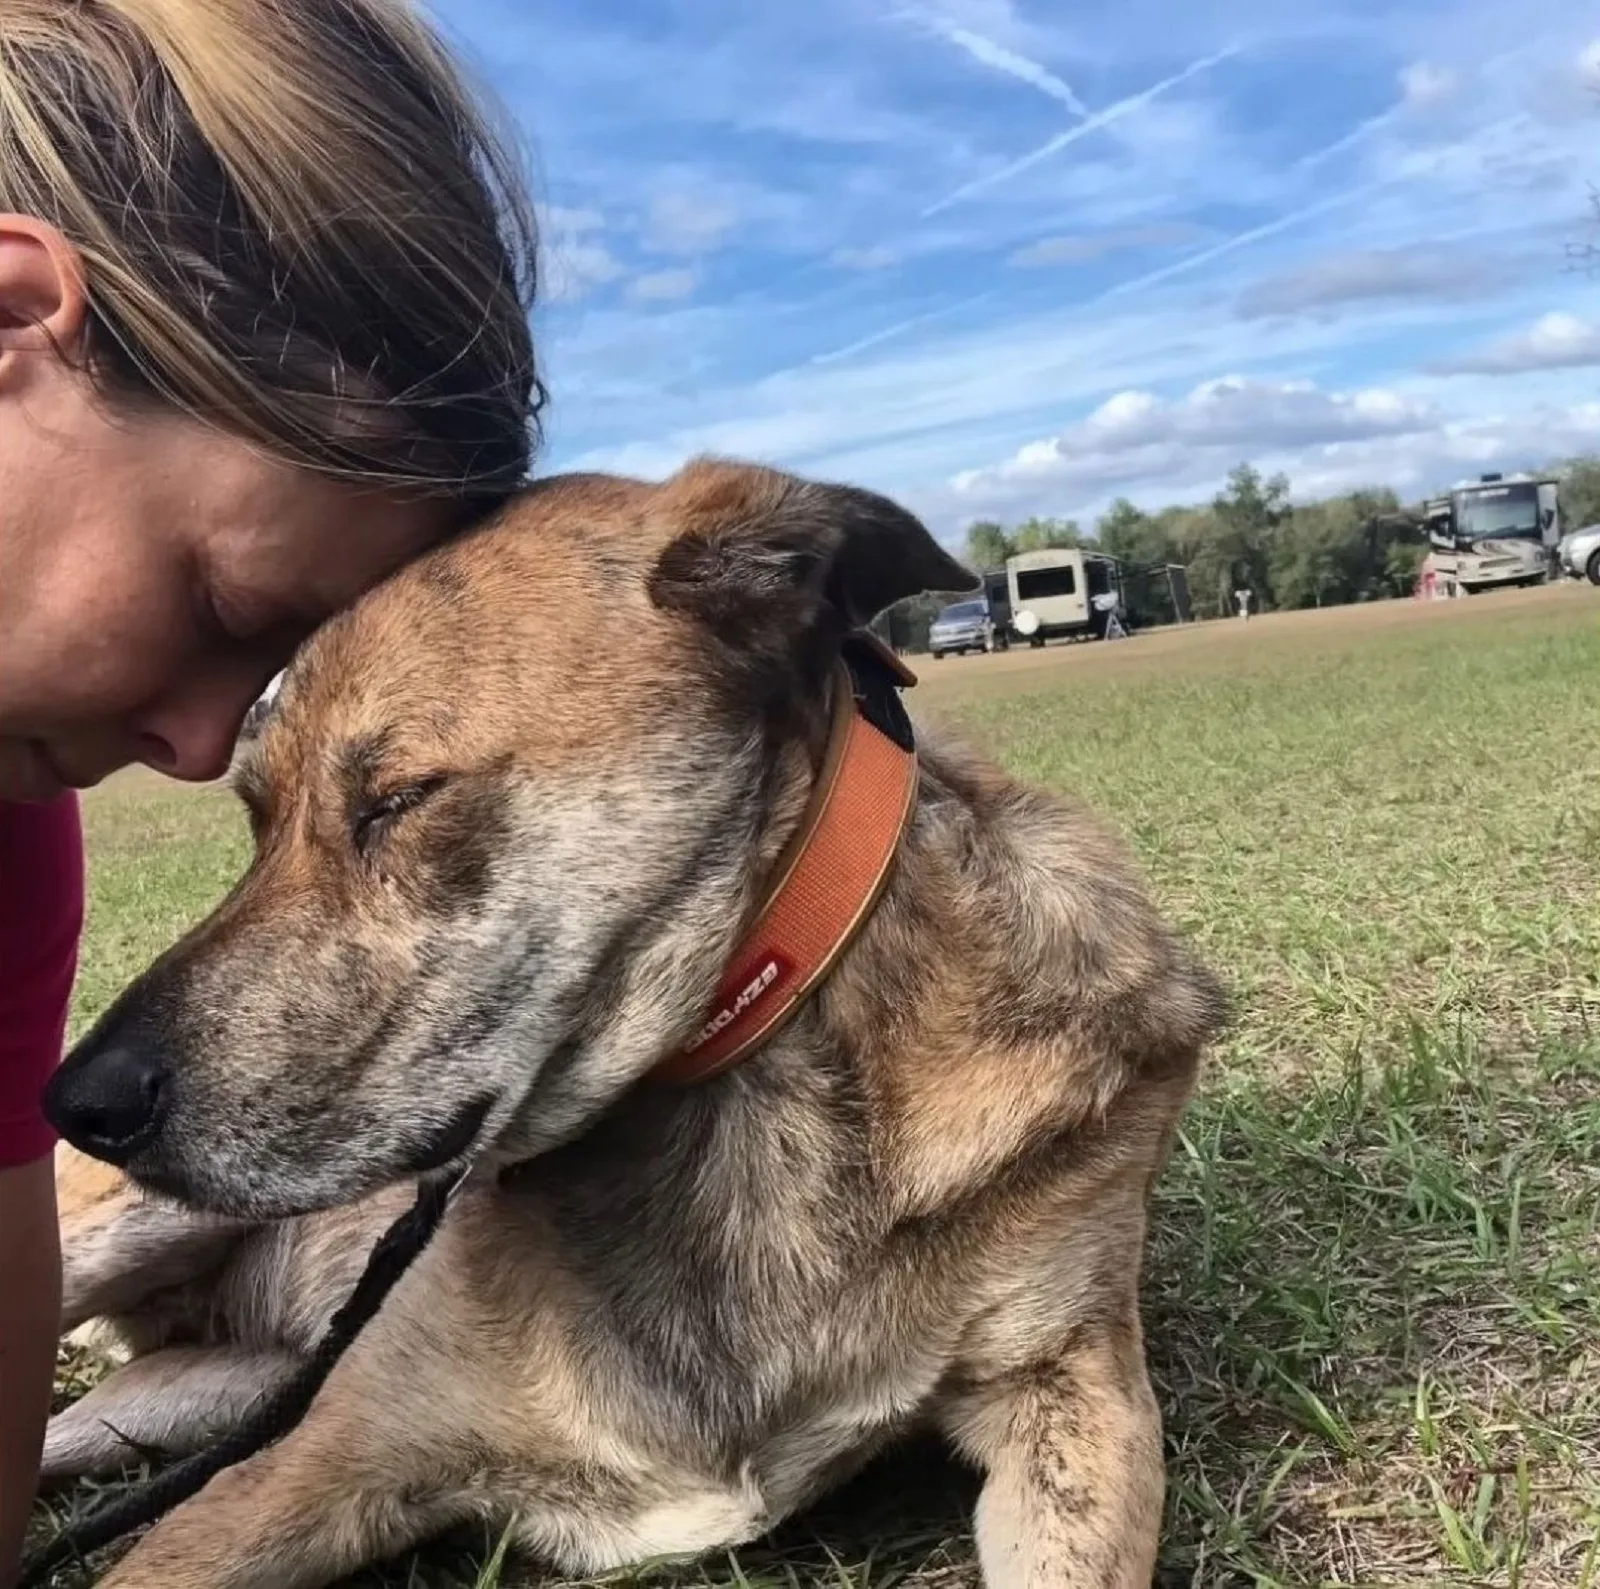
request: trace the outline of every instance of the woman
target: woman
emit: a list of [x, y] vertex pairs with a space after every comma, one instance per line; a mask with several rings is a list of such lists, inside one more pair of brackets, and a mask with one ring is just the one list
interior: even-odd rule
[[541, 397], [527, 324], [533, 289], [533, 229], [515, 168], [433, 34], [397, 0], [4, 0], [0, 7], [0, 1299], [0, 1587], [13, 1580], [50, 1392], [60, 1302], [50, 1137], [38, 1113], [38, 1092], [60, 1052], [83, 894], [74, 791], [133, 761], [195, 781], [220, 774], [249, 703], [315, 624], [429, 544], [497, 505], [525, 478]]

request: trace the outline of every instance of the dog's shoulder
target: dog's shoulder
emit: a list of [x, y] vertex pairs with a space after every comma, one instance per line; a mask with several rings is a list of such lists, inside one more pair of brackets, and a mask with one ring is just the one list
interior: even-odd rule
[[1165, 1135], [1193, 1084], [1202, 1050], [1221, 1027], [1225, 1002], [1215, 979], [1163, 917], [1126, 849], [1106, 825], [1073, 802], [1021, 783], [960, 746], [938, 739], [924, 746], [919, 812], [894, 880], [860, 947], [827, 993], [829, 1022], [850, 1033], [878, 1122], [879, 1149], [908, 1210], [930, 1212], [1039, 1161], [1078, 1165], [1090, 1151], [1143, 1163], [1165, 1152]]

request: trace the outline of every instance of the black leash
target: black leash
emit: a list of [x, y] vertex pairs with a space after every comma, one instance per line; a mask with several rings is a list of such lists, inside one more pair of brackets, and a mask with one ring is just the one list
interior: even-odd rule
[[17, 1589], [44, 1589], [54, 1572], [107, 1546], [132, 1531], [153, 1523], [196, 1493], [219, 1472], [255, 1454], [288, 1433], [301, 1421], [332, 1369], [436, 1233], [453, 1198], [469, 1174], [470, 1165], [449, 1181], [421, 1183], [415, 1203], [393, 1222], [374, 1247], [361, 1276], [300, 1372], [247, 1418], [243, 1425], [207, 1450], [192, 1454], [133, 1488], [114, 1496], [64, 1528], [24, 1558]]

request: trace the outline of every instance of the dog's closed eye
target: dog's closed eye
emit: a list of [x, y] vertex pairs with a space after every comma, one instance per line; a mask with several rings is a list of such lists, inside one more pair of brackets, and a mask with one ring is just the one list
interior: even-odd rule
[[391, 791], [370, 801], [356, 813], [352, 826], [352, 838], [358, 852], [364, 855], [399, 819], [422, 804], [445, 783], [443, 776], [435, 776]]

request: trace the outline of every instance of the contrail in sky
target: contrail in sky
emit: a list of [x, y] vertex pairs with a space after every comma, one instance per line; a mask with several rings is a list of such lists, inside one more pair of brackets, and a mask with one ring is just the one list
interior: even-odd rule
[[998, 170], [969, 181], [924, 209], [920, 215], [924, 219], [939, 213], [975, 193], [1011, 178], [1087, 136], [1128, 116], [1174, 88], [1239, 53], [1243, 46], [1235, 44], [1194, 62], [1180, 71], [1142, 91], [1117, 102], [1091, 115], [1032, 151]]
[[1041, 64], [977, 33], [937, 17], [918, 17], [919, 22], [968, 54], [979, 63], [1025, 82], [1066, 106], [1078, 117], [1087, 118], [1093, 114], [1069, 84]]

